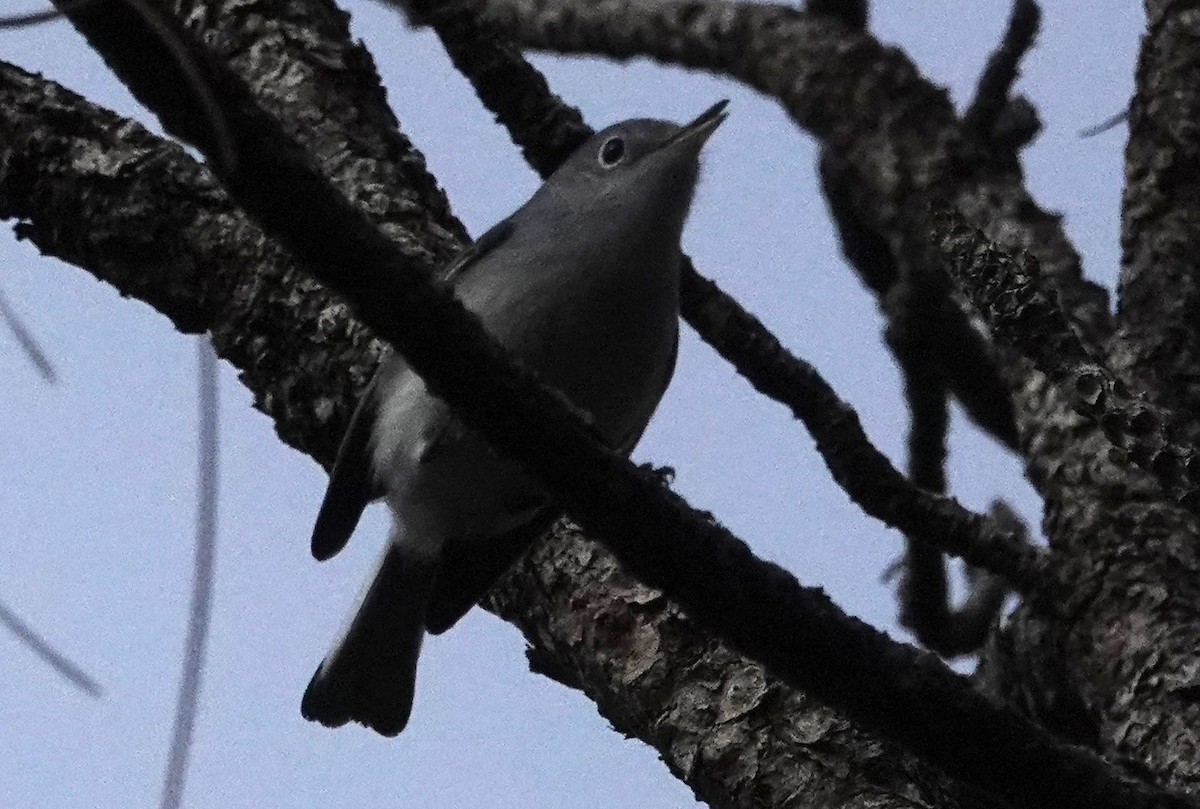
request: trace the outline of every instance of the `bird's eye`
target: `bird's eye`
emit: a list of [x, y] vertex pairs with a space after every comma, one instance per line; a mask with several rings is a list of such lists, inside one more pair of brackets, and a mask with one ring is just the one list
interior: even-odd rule
[[620, 137], [611, 137], [602, 144], [598, 157], [600, 165], [605, 168], [613, 168], [621, 161], [625, 154], [625, 141]]

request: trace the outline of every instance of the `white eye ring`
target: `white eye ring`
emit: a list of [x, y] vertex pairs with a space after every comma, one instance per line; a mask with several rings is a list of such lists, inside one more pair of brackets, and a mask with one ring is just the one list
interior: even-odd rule
[[606, 140], [602, 145], [598, 154], [598, 162], [603, 168], [610, 169], [619, 164], [625, 156], [625, 143], [624, 139], [618, 136], [613, 136]]

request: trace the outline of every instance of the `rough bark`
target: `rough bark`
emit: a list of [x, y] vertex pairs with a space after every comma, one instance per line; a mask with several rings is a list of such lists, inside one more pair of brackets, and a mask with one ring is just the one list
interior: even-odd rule
[[1138, 91], [1129, 110], [1130, 137], [1126, 153], [1126, 183], [1122, 215], [1122, 260], [1118, 319], [1122, 338], [1112, 346], [1113, 361], [1131, 385], [1146, 392], [1152, 401], [1174, 409], [1188, 422], [1186, 436], [1193, 444], [1200, 433], [1200, 330], [1196, 316], [1200, 308], [1200, 266], [1195, 247], [1200, 236], [1200, 143], [1196, 130], [1200, 113], [1200, 24], [1186, 4], [1148, 3], [1151, 25], [1144, 41], [1137, 73]]
[[[48, 82], [7, 66], [0, 69], [0, 216], [18, 218], [17, 232], [45, 252], [81, 266], [128, 295], [147, 301], [184, 331], [211, 329], [224, 357], [238, 367], [258, 406], [272, 416], [282, 439], [328, 466], [359, 388], [369, 378], [381, 348], [329, 292], [297, 270], [289, 256], [238, 211], [208, 172], [178, 148]], [[715, 806], [953, 807], [959, 788], [894, 745], [884, 743], [774, 680], [761, 687], [775, 696], [752, 711], [719, 714], [700, 710], [625, 715], [618, 727], [656, 746], [674, 771]], [[628, 578], [612, 586], [614, 562], [606, 552], [572, 533], [546, 541], [537, 555], [505, 583], [506, 616], [519, 615], [533, 649], [569, 668], [584, 661], [625, 660], [628, 640], [616, 633], [593, 638], [584, 656], [548, 629], [553, 618], [569, 625], [578, 592], [592, 601], [608, 599], [603, 613], [616, 622], [638, 623], [645, 606], [627, 599]], [[610, 678], [587, 674], [588, 694], [607, 705], [652, 704], [651, 691], [664, 701], [707, 690], [730, 665], [752, 681], [762, 670], [693, 629], [681, 639], [656, 639], [654, 625], [637, 636], [646, 647], [660, 649], [662, 670], [675, 672], [670, 691], [650, 680]], [[744, 748], [720, 740], [763, 738], [764, 742]], [[554, 573], [559, 568], [576, 570], [569, 578]], [[667, 651], [680, 648], [679, 666]], [[689, 626], [677, 616], [671, 626]]]
[[[950, 774], [1023, 807], [1051, 800], [1068, 807], [1181, 805], [1179, 799], [1136, 784], [1086, 752], [1062, 746], [1020, 716], [988, 704], [940, 666], [842, 614], [820, 591], [804, 588], [778, 568], [755, 558], [739, 539], [597, 443], [585, 426], [528, 372], [513, 364], [445, 289], [433, 284], [429, 272], [402, 269], [420, 258], [404, 239], [391, 241], [321, 176], [307, 154], [260, 109], [245, 84], [223, 64], [198, 51], [194, 56], [219, 111], [183, 104], [163, 76], [146, 74], [146, 55], [160, 52], [159, 70], [179, 73], [150, 18], [132, 14], [102, 20], [89, 11], [71, 18], [137, 97], [152, 107], [166, 126], [204, 151], [238, 202], [303, 261], [309, 271], [347, 296], [365, 322], [399, 349], [435, 392], [454, 406], [465, 423], [523, 463], [557, 501], [603, 537], [607, 546], [644, 581], [661, 587], [708, 630], [725, 639], [793, 685], [804, 688], [939, 764]], [[853, 428], [854, 415], [827, 392], [817, 396], [818, 416]], [[947, 513], [947, 533], [970, 527], [975, 515]]]
[[616, 730], [652, 743], [674, 775], [689, 785], [699, 799], [714, 807], [943, 807], [992, 805], [969, 794], [893, 744], [883, 741], [712, 639], [658, 591], [641, 584], [621, 568], [612, 555], [564, 522], [551, 540], [541, 543], [484, 603], [497, 614], [520, 627], [534, 645], [529, 653], [533, 668], [586, 693]]
[[[862, 192], [848, 202], [902, 259], [914, 260], [903, 245], [918, 243], [903, 213], [936, 191], [1004, 247], [1030, 250], [1042, 265], [1037, 283], [1055, 295], [1078, 335], [1093, 350], [1105, 346], [1112, 329], [1103, 294], [1080, 277], [1078, 259], [1054, 216], [1039, 211], [1022, 187], [1019, 167], [1012, 160], [990, 160], [960, 131], [943, 96], [924, 83], [903, 57], [786, 8], [706, 3], [635, 5], [614, 0], [564, 14], [559, 6], [530, 0], [490, 0], [484, 13], [501, 28], [531, 46], [625, 58], [641, 55], [731, 75], [781, 100], [797, 121], [858, 173]], [[1093, 727], [1092, 744], [1174, 786], [1195, 791], [1196, 757], [1178, 752], [1195, 749], [1187, 730], [1196, 726], [1190, 695], [1196, 664], [1195, 522], [1147, 476], [1129, 465], [1102, 433], [1068, 408], [1071, 398], [1015, 354], [1006, 369], [1012, 383], [1022, 452], [1030, 478], [1047, 500], [1044, 528], [1053, 549], [1062, 554], [1060, 616], [1050, 632], [1028, 611], [1020, 612], [1011, 630], [1005, 670], [1039, 671], [1036, 682], [1068, 683], [1073, 698], [1045, 700], [1014, 685], [1005, 691], [1016, 705], [1039, 708], [1047, 725], [1075, 733]], [[1166, 8], [1190, 22], [1194, 14], [1190, 6], [1170, 4]], [[1168, 29], [1151, 8], [1152, 32]], [[1038, 643], [1018, 644], [1012, 638], [1036, 638]], [[1176, 47], [1194, 57], [1183, 40]], [[621, 18], [619, 28], [604, 21]]]
[[[912, 212], [934, 195], [949, 201], [1004, 249], [1026, 248], [1039, 259], [1035, 285], [1058, 301], [1067, 322], [1089, 352], [1107, 348], [1109, 365], [1172, 417], [1194, 422], [1193, 217], [1195, 11], [1187, 4], [1153, 2], [1131, 121], [1119, 333], [1114, 340], [1105, 295], [1082, 279], [1076, 254], [1055, 218], [1031, 201], [1012, 153], [992, 153], [902, 55], [824, 15], [711, 2], [636, 4], [607, 0], [582, 6], [521, 0], [491, 0], [486, 17], [529, 45], [622, 58], [641, 55], [722, 72], [776, 97], [854, 179], [840, 199], [903, 267], [922, 260], [925, 235]], [[0, 80], [0, 217], [19, 217], [18, 234], [167, 312], [183, 332], [211, 328], [220, 353], [234, 362], [285, 440], [328, 464], [356, 393], [372, 369], [379, 347], [322, 288], [295, 271], [286, 254], [243, 217], [207, 174], [176, 149], [34, 77], [4, 67]], [[1056, 598], [1030, 599], [991, 641], [979, 682], [991, 695], [1163, 785], [1198, 792], [1196, 673], [1199, 669], [1196, 518], [1170, 501], [1154, 477], [1129, 464], [1099, 425], [1078, 414], [1077, 391], [1065, 390], [1014, 351], [996, 355], [1011, 386], [1021, 454], [1046, 504], [1044, 528], [1058, 560]], [[954, 805], [968, 800], [941, 776], [806, 700], [709, 639], [657, 594], [627, 580], [603, 551], [562, 530], [496, 592], [494, 607], [522, 625], [534, 646], [535, 667], [589, 693], [618, 727], [656, 745], [672, 769], [713, 805]], [[348, 44], [343, 20], [333, 6], [315, 0], [288, 4], [287, 19], [274, 19], [278, 3], [187, 3], [186, 18], [217, 52], [228, 56], [345, 193], [400, 243], [413, 267], [428, 271], [456, 249], [464, 234], [385, 107], [366, 53]]]

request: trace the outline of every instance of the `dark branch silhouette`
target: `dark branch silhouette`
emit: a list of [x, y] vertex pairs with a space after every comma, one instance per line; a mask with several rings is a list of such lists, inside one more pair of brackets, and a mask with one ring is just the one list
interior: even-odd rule
[[[933, 660], [857, 624], [665, 491], [652, 473], [615, 465], [550, 395], [504, 363], [456, 308], [421, 282], [461, 246], [464, 232], [386, 107], [368, 54], [352, 45], [332, 4], [293, 0], [287, 25], [313, 25], [280, 45], [261, 33], [271, 14], [188, 16], [206, 46], [180, 63], [145, 21], [119, 1], [72, 15], [101, 53], [177, 135], [219, 156], [218, 133], [183, 75], [190, 63], [226, 110], [238, 161], [212, 160], [238, 205], [183, 152], [37, 78], [0, 66], [0, 215], [18, 218], [17, 234], [160, 308], [185, 332], [208, 329], [287, 440], [325, 463], [380, 349], [323, 287], [293, 271], [295, 255], [348, 297], [366, 324], [404, 350], [481, 431], [555, 482], [564, 506], [613, 548], [638, 581], [572, 528], [560, 525], [489, 598], [491, 606], [526, 632], [537, 668], [587, 693], [617, 728], [654, 744], [670, 767], [712, 805], [874, 805], [862, 783], [921, 805], [1185, 806], [1188, 800], [1130, 780], [1196, 793], [1196, 611], [1200, 557], [1191, 492], [1197, 434], [1195, 216], [1200, 49], [1187, 5], [1153, 4], [1131, 107], [1119, 314], [1110, 313], [1106, 292], [1086, 280], [1059, 217], [1039, 207], [1025, 188], [1019, 153], [1041, 126], [1030, 102], [1012, 93], [1019, 63], [1037, 31], [1037, 7], [1020, 1], [965, 119], [898, 49], [883, 46], [866, 32], [866, 3], [812, 2], [807, 9], [705, 0], [685, 2], [498, 0], [432, 8], [448, 51], [493, 110], [519, 103], [505, 122], [537, 170], [549, 171], [587, 126], [521, 61], [519, 46], [624, 59], [641, 57], [708, 70], [773, 96], [820, 145], [822, 179], [848, 258], [885, 309], [913, 408], [912, 474], [929, 489], [942, 489], [947, 395], [1019, 455], [1043, 502], [1048, 553], [1027, 548], [1024, 527], [1000, 505], [985, 519], [911, 485], [865, 441], [852, 411], [806, 363], [786, 353], [760, 324], [699, 274], [688, 274], [687, 316], [747, 377], [804, 415], [836, 477], [881, 518], [1019, 571], [1025, 559], [1035, 572], [1014, 613], [996, 625], [998, 585], [978, 584], [959, 610], [949, 611], [941, 559], [922, 544], [932, 583], [928, 625], [947, 654], [987, 637], [974, 689]], [[810, 722], [839, 723], [836, 765], [799, 765]], [[157, 214], [154, 245], [115, 216], [131, 201]], [[924, 214], [931, 199], [961, 213], [962, 221], [931, 234]], [[79, 160], [112, 169], [103, 187], [72, 167]], [[802, 688], [841, 711], [836, 718], [814, 713]], [[902, 774], [913, 751], [941, 769]], [[948, 254], [961, 295], [929, 255]], [[282, 69], [307, 77], [284, 85], [259, 79]], [[990, 342], [963, 312], [968, 301], [989, 327]], [[437, 357], [462, 350], [462, 367], [440, 369]], [[254, 62], [261, 48], [278, 48], [283, 60]], [[256, 96], [224, 70], [235, 63]], [[172, 258], [193, 258], [188, 274]]]
[[1094, 349], [1082, 341], [1050, 293], [1045, 292], [1037, 259], [1028, 253], [1009, 254], [966, 225], [957, 216], [943, 209], [936, 213], [931, 228], [932, 241], [944, 255], [948, 271], [970, 297], [978, 313], [986, 320], [996, 339], [1025, 356], [1062, 389], [1077, 412], [1100, 426], [1108, 438], [1132, 461], [1158, 480], [1167, 494], [1194, 513], [1200, 513], [1200, 455], [1180, 439], [1185, 433], [1174, 414], [1133, 395], [1121, 384]]
[[1020, 63], [1033, 44], [1040, 24], [1041, 11], [1035, 0], [1014, 0], [1008, 26], [1000, 45], [990, 57], [983, 73], [980, 78], [973, 101], [963, 116], [963, 126], [985, 139], [990, 139], [999, 121], [1002, 112], [1009, 103], [1012, 87], [1018, 77]]
[[161, 809], [175, 809], [182, 805], [184, 789], [199, 703], [209, 628], [211, 621], [215, 566], [219, 457], [219, 412], [217, 359], [207, 339], [197, 339], [198, 376], [198, 446], [195, 548], [192, 592], [184, 648], [185, 654], [160, 803]]
[[58, 378], [53, 365], [45, 351], [8, 301], [4, 293], [0, 290], [0, 318], [10, 330], [18, 344], [45, 382], [55, 384]]
[[14, 611], [5, 604], [0, 601], [0, 622], [39, 657], [63, 677], [79, 689], [90, 696], [97, 698], [104, 693], [98, 683], [65, 655], [55, 650], [45, 638], [17, 615]]
[[[568, 511], [597, 536], [642, 580], [663, 590], [706, 626], [784, 677], [936, 761], [950, 773], [1025, 807], [1050, 799], [1062, 806], [1187, 806], [1187, 801], [1123, 777], [1096, 755], [1063, 746], [1031, 722], [988, 702], [940, 665], [841, 615], [820, 592], [805, 590], [779, 568], [756, 560], [743, 543], [663, 488], [655, 476], [606, 451], [554, 393], [512, 363], [447, 291], [432, 284], [428, 271], [397, 272], [412, 250], [383, 236], [314, 170], [296, 144], [260, 109], [241, 80], [215, 60], [208, 61], [206, 77], [223, 106], [239, 160], [235, 166], [216, 166], [232, 196], [270, 233], [287, 245], [318, 278], [347, 297], [364, 323], [397, 348], [437, 394], [453, 405], [466, 424], [521, 461]], [[157, 112], [165, 127], [205, 151], [216, 149], [202, 115], [177, 103], [170, 68], [151, 75], [133, 67], [129, 55], [136, 52], [139, 68], [154, 36], [134, 15], [115, 14], [103, 20], [78, 14], [71, 19], [137, 97]], [[849, 421], [844, 414], [827, 428], [839, 432]], [[803, 665], [815, 656], [820, 666]]]

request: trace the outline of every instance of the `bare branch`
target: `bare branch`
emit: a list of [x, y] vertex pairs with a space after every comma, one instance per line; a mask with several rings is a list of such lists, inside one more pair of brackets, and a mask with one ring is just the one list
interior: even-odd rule
[[[1015, 538], [949, 498], [914, 488], [868, 440], [853, 409], [841, 399], [811, 365], [786, 353], [763, 326], [698, 275], [705, 306], [695, 306], [695, 320], [714, 338], [712, 343], [760, 392], [787, 403], [794, 415], [805, 423], [835, 480], [865, 512], [938, 548], [1000, 574], [1022, 592], [1035, 594], [1044, 584], [1044, 559], [1035, 550], [1019, 544]], [[685, 287], [685, 297], [696, 293]]]
[[1039, 28], [1041, 12], [1036, 0], [1014, 0], [1008, 26], [999, 47], [990, 57], [979, 81], [974, 99], [963, 116], [963, 128], [974, 133], [985, 141], [991, 140], [1002, 110], [1008, 105], [1012, 87], [1019, 75], [1019, 64], [1033, 44]]
[[1129, 110], [1125, 109], [1094, 125], [1085, 128], [1079, 131], [1078, 136], [1081, 138], [1090, 138], [1108, 131], [1127, 121], [1129, 117]]
[[41, 24], [61, 18], [64, 14], [55, 8], [42, 11], [0, 16], [0, 30], [12, 30]]
[[206, 338], [200, 336], [197, 340], [198, 372], [198, 408], [199, 412], [196, 532], [192, 593], [184, 649], [184, 661], [160, 805], [161, 809], [176, 809], [181, 806], [198, 708], [212, 608], [215, 566], [219, 458], [219, 411], [217, 358]]
[[41, 347], [29, 328], [24, 323], [9, 303], [2, 290], [0, 290], [0, 321], [4, 322], [13, 334], [20, 347], [45, 381], [50, 384], [55, 384], [57, 380], [57, 374], [45, 351]]
[[1121, 340], [1114, 341], [1109, 358], [1114, 371], [1132, 387], [1144, 393], [1150, 401], [1175, 412], [1188, 444], [1200, 444], [1200, 317], [1200, 153], [1200, 134], [1195, 123], [1200, 119], [1200, 33], [1192, 10], [1184, 5], [1149, 3], [1150, 23], [1142, 43], [1136, 75], [1136, 92], [1128, 108], [1129, 140], [1125, 155], [1126, 185], [1122, 201], [1121, 258], [1118, 316]]
[[[930, 492], [942, 493], [946, 490], [945, 465], [948, 412], [944, 382], [931, 347], [939, 336], [936, 309], [950, 305], [945, 279], [929, 272], [905, 272], [887, 295], [885, 307], [889, 319], [886, 338], [901, 368], [910, 412], [908, 447], [909, 476], [913, 483]], [[923, 645], [947, 657], [971, 653], [981, 648], [1009, 590], [1004, 577], [990, 575], [978, 567], [968, 567], [970, 590], [962, 609], [952, 610], [943, 555], [916, 537], [906, 536], [906, 550], [899, 590], [901, 624], [910, 629]], [[1004, 527], [1024, 542], [1023, 526], [1009, 518]]]
[[[742, 542], [662, 488], [654, 474], [640, 471], [605, 450], [553, 394], [512, 363], [447, 290], [432, 284], [428, 274], [396, 272], [404, 263], [406, 248], [387, 239], [308, 166], [302, 152], [259, 110], [245, 85], [218, 64], [209, 64], [208, 77], [224, 107], [241, 159], [235, 172], [222, 178], [237, 200], [319, 276], [349, 298], [364, 321], [402, 352], [435, 392], [500, 449], [523, 461], [555, 498], [605, 540], [632, 572], [677, 600], [695, 618], [789, 679], [939, 762], [947, 772], [1023, 806], [1041, 806], [1047, 799], [1065, 807], [1188, 806], [1188, 800], [1127, 780], [1096, 755], [1064, 748], [1028, 720], [992, 705], [936, 663], [841, 615], [820, 593], [806, 590], [780, 569], [755, 559]], [[210, 147], [195, 111], [159, 107], [162, 83], [127, 63], [147, 33], [132, 16], [114, 13], [109, 21], [72, 19], [135, 94], [159, 112], [166, 128]], [[110, 29], [114, 25], [123, 32], [118, 47]]]
[[[45, 10], [37, 12], [19, 13], [0, 16], [0, 30], [11, 30], [38, 25], [60, 19], [64, 16], [64, 12], [56, 8], [50, 8]], [[70, 4], [71, 8], [79, 7], [92, 2], [98, 2], [98, 0], [73, 0]]]
[[996, 807], [948, 778], [934, 777], [930, 766], [894, 743], [848, 720], [803, 691], [790, 688], [772, 673], [721, 644], [665, 596], [636, 580], [604, 549], [567, 522], [553, 541], [541, 544], [491, 594], [484, 604], [522, 629], [553, 662], [553, 673], [565, 675], [566, 685], [582, 690], [620, 733], [638, 736], [654, 746], [675, 775], [693, 788], [697, 798], [715, 809], [838, 807], [861, 809], [913, 809], [918, 806], [958, 809]]
[[[994, 351], [968, 320], [958, 305], [946, 298], [944, 289], [937, 305], [926, 306], [925, 315], [930, 321], [924, 331], [936, 338], [925, 341], [925, 350], [931, 353], [930, 361], [936, 360], [945, 385], [951, 390], [975, 423], [1010, 449], [1017, 449], [1017, 433], [1010, 390], [1002, 376]], [[854, 190], [866, 184], [849, 165], [823, 149], [818, 165], [823, 190], [847, 260], [868, 287], [886, 303], [887, 296], [899, 277], [896, 260], [888, 242], [871, 228], [854, 206]]]
[[[945, 466], [949, 412], [944, 383], [928, 349], [928, 332], [921, 327], [929, 320], [936, 296], [945, 298], [945, 289], [934, 290], [921, 274], [904, 273], [887, 294], [885, 309], [889, 317], [886, 338], [900, 366], [910, 415], [908, 439], [908, 475], [914, 484], [928, 491], [942, 493], [946, 491]], [[911, 630], [922, 644], [944, 655], [949, 653], [939, 631], [946, 625], [949, 608], [949, 593], [943, 553], [906, 534], [906, 548], [900, 587], [900, 624]]]
[[[810, 365], [788, 352], [764, 325], [712, 282], [697, 273], [688, 258], [682, 272], [681, 307], [687, 323], [759, 391], [787, 407], [807, 425], [836, 480], [867, 513], [911, 533], [914, 538], [985, 566], [1014, 581], [1019, 588], [1036, 588], [1040, 575], [1037, 554], [1018, 552], [998, 533], [951, 501], [934, 497], [909, 485], [857, 426], [857, 417]], [[461, 6], [432, 4], [426, 1], [413, 4], [413, 10], [437, 31], [459, 70], [471, 81], [485, 105], [495, 114], [540, 173], [547, 176], [565, 156], [564, 143], [574, 147], [591, 133], [579, 113], [552, 94], [543, 77], [509, 44], [492, 33]], [[856, 428], [833, 432], [828, 425], [852, 423]]]
[[39, 633], [23, 620], [10, 608], [0, 601], [0, 622], [5, 626], [39, 657], [63, 677], [83, 692], [92, 697], [99, 698], [103, 692], [97, 682], [63, 654], [59, 652]]
[[549, 175], [594, 132], [583, 120], [582, 113], [553, 93], [542, 74], [524, 58], [520, 51], [510, 40], [497, 36], [463, 5], [425, 0], [385, 0], [391, 6], [412, 7], [422, 21], [432, 26], [455, 67], [469, 80], [483, 104], [507, 130], [529, 164], [543, 179]]
[[839, 20], [850, 28], [863, 29], [867, 28], [869, 13], [869, 0], [808, 0], [805, 7], [808, 12], [827, 16]]
[[1022, 95], [1011, 98], [1000, 111], [991, 129], [990, 142], [999, 149], [1014, 155], [1032, 143], [1042, 129], [1042, 123], [1036, 109], [1030, 101]]
[[948, 270], [972, 300], [979, 314], [987, 321], [997, 340], [1026, 356], [1066, 393], [1077, 413], [1098, 424], [1110, 440], [1133, 462], [1156, 478], [1167, 495], [1194, 513], [1200, 513], [1200, 454], [1180, 438], [1184, 435], [1172, 413], [1132, 395], [1074, 330], [1055, 300], [1043, 289], [1038, 262], [1030, 253], [1009, 254], [945, 209], [935, 213], [931, 233], [934, 244], [943, 254]]

